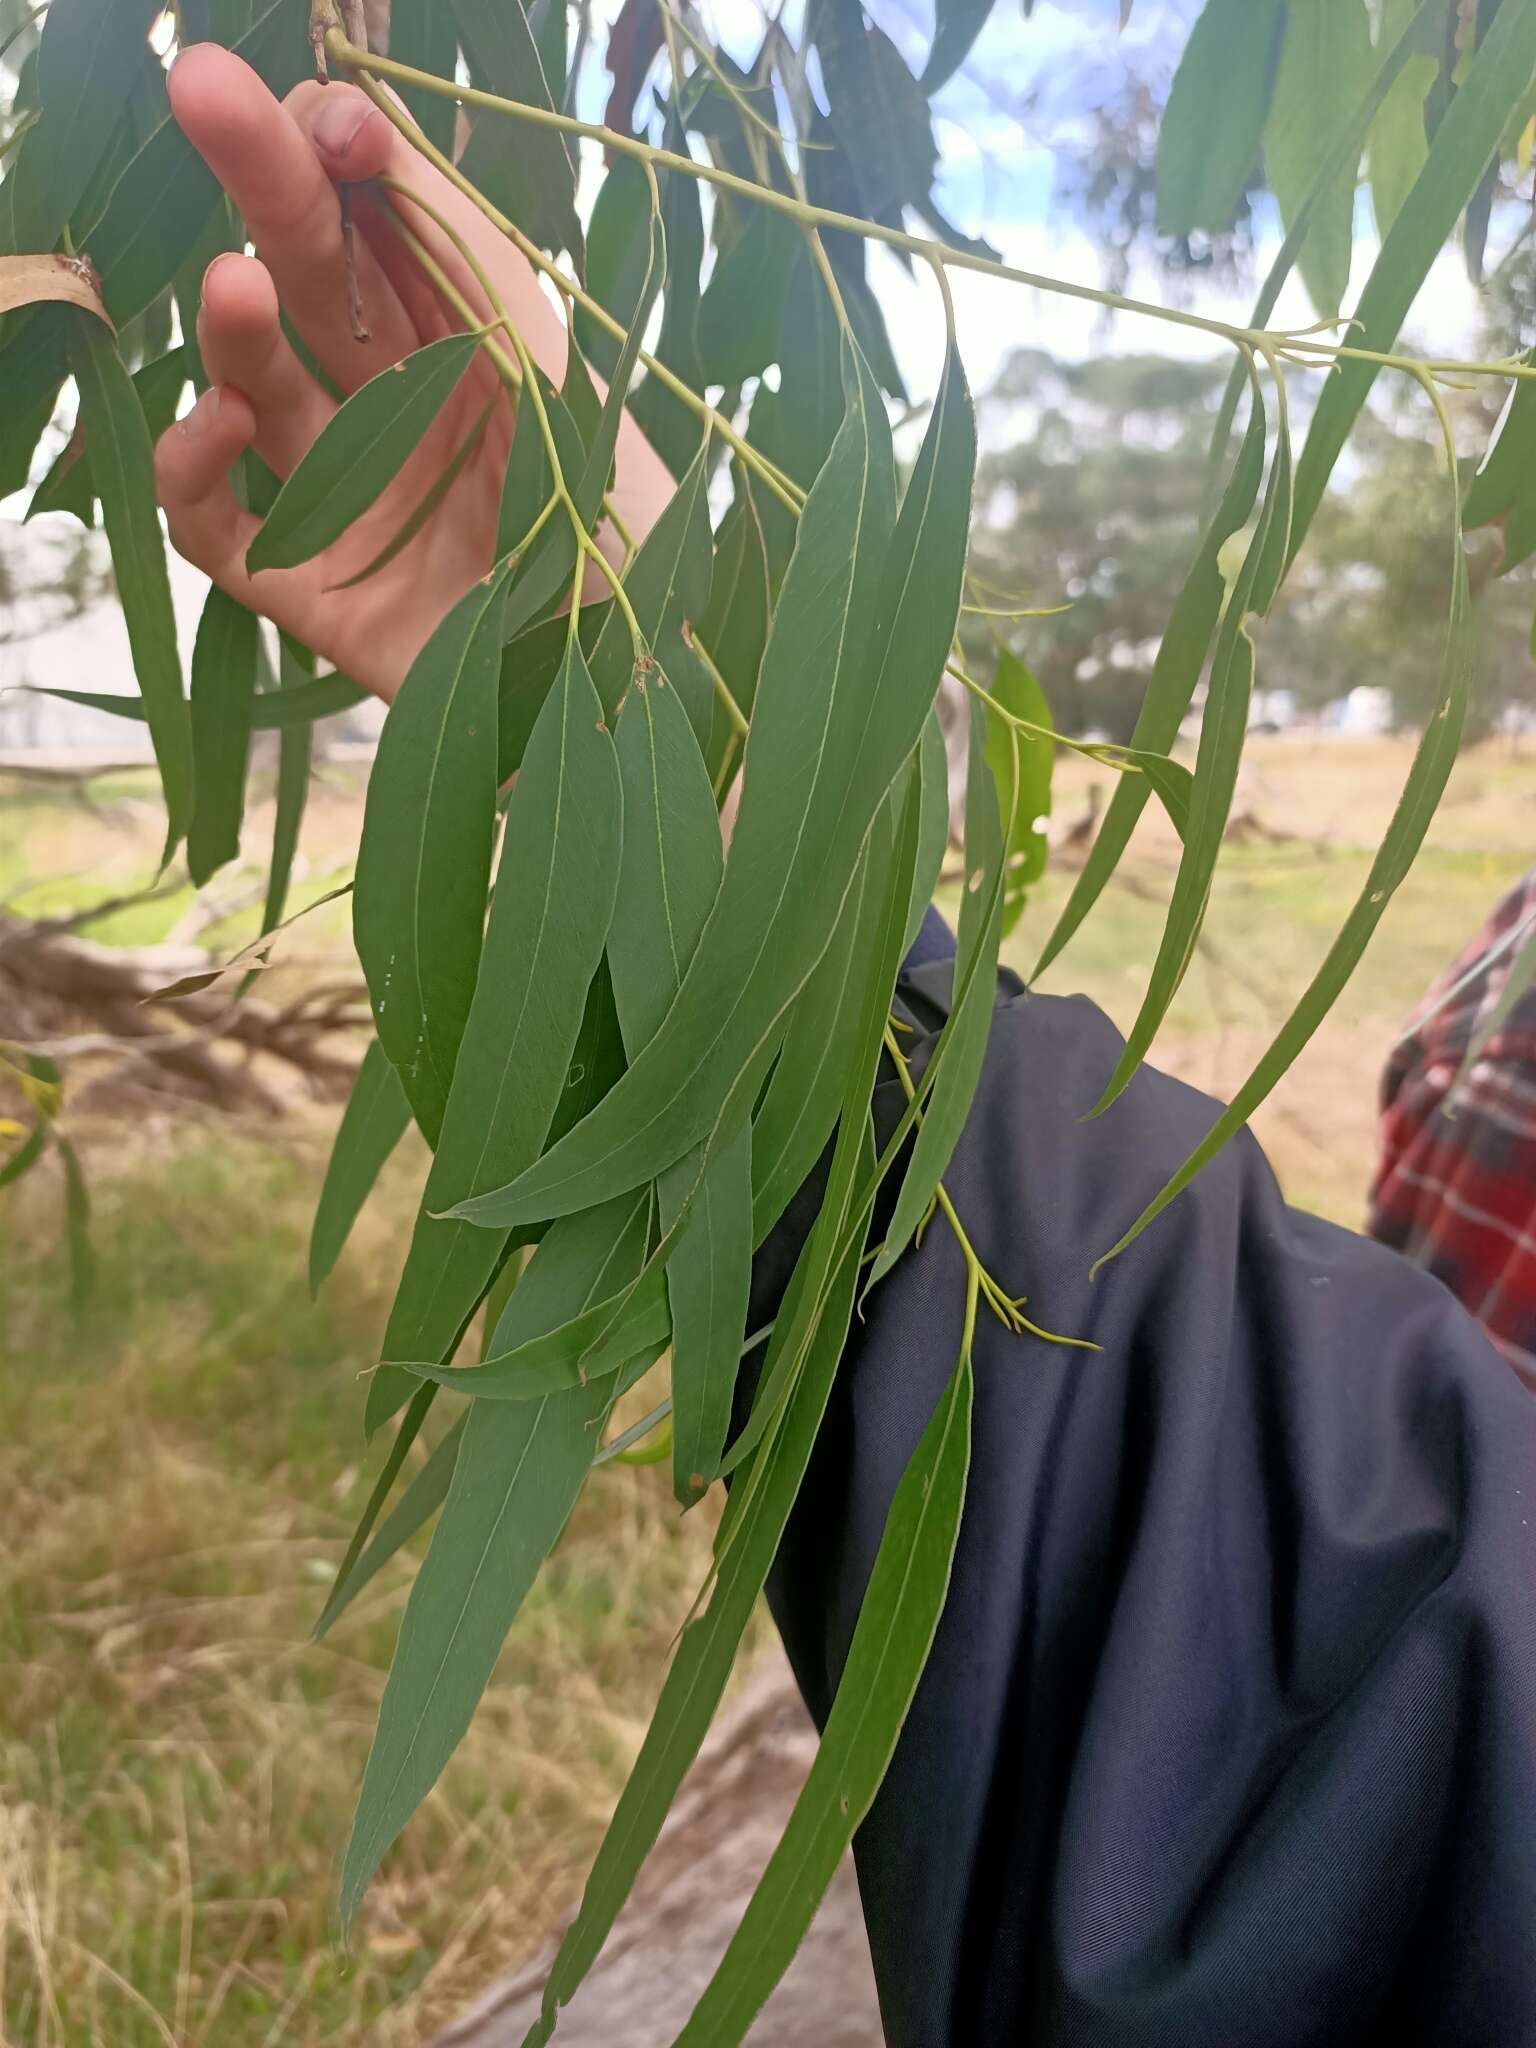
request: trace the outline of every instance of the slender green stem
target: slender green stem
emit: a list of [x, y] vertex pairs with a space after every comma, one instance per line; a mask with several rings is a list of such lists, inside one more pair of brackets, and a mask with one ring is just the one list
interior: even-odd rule
[[[620, 343], [628, 338], [624, 325], [575, 283], [498, 208], [494, 206], [366, 72], [359, 72], [356, 83], [417, 152], [433, 163], [488, 221], [513, 242], [524, 256], [570, 302], [579, 306]], [[792, 514], [797, 514], [805, 496], [798, 486], [740, 435], [729, 421], [657, 358], [642, 348], [638, 357], [653, 376], [704, 423], [710, 425]]]
[[[534, 364], [527, 346], [509, 311], [461, 235], [436, 207], [399, 180], [384, 177], [379, 182], [396, 198], [415, 206], [446, 236], [475, 275], [495, 315], [496, 322], [512, 343], [519, 367], [521, 392], [532, 401], [551, 470], [555, 494], [570, 519], [578, 553], [578, 569], [582, 557], [592, 561], [607, 582], [630, 630], [637, 658], [647, 653], [643, 634], [619, 575], [604, 556], [583, 521], [568, 488]], [[411, 236], [419, 261], [424, 252], [418, 237]], [[435, 283], [446, 276], [437, 265]]]
[[[839, 211], [809, 204], [803, 199], [603, 126], [492, 94], [359, 49], [334, 29], [325, 37], [328, 57], [366, 77], [369, 73], [531, 124], [597, 142], [607, 151], [705, 182], [785, 214], [810, 227], [835, 229], [912, 253], [945, 270], [958, 269], [1208, 334], [1228, 342], [1256, 348], [1286, 343], [1286, 337], [1027, 270]], [[1416, 359], [1343, 345], [1307, 341], [1306, 347], [1328, 363], [1354, 359], [1404, 371], [1536, 379], [1536, 366], [1504, 362], [1475, 364], [1436, 359]]]
[[690, 638], [690, 643], [710, 679], [715, 692], [735, 733], [744, 741], [749, 731], [749, 723], [714, 660], [703, 642], [694, 633]]

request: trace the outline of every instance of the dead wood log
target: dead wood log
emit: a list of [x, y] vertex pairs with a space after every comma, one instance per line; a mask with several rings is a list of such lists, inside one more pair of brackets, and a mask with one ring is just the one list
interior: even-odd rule
[[[790, 1812], [815, 1750], [816, 1735], [782, 1659], [741, 1694], [701, 1753], [601, 1957], [560, 2022], [557, 2038], [567, 2048], [666, 2048], [675, 2039], [723, 1952]], [[852, 1863], [842, 1868], [793, 1964], [750, 2032], [752, 2048], [879, 2048], [884, 2041]], [[425, 2048], [518, 2048], [536, 2015], [554, 1944], [523, 1969], [495, 1986]]]

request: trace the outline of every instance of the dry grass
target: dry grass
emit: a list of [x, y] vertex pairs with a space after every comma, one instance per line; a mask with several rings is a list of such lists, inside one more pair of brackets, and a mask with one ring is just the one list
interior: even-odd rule
[[[87, 1129], [101, 1283], [81, 1325], [69, 1320], [52, 1181], [34, 1176], [0, 1216], [0, 1852], [0, 2033], [10, 2048], [416, 2043], [567, 1912], [652, 1703], [670, 1639], [702, 1570], [709, 1529], [671, 1510], [663, 1472], [606, 1471], [593, 1486], [514, 1634], [466, 1747], [383, 1871], [350, 1956], [333, 1945], [333, 1874], [409, 1574], [387, 1573], [323, 1647], [305, 1639], [367, 1484], [355, 1374], [371, 1362], [422, 1160], [402, 1156], [318, 1307], [303, 1292], [303, 1242], [326, 1131], [302, 1119], [276, 1144], [198, 1124], [174, 1133]], [[1158, 1052], [1160, 1062], [1217, 1091], [1239, 1080], [1341, 921], [1407, 763], [1402, 746], [1258, 743], [1245, 796], [1262, 820], [1299, 838], [1231, 848], [1208, 933]], [[1522, 761], [1487, 749], [1463, 763], [1425, 863], [1400, 895], [1356, 985], [1260, 1121], [1291, 1194], [1346, 1221], [1359, 1217], [1370, 1168], [1376, 1073], [1404, 1011], [1528, 860], [1533, 782]], [[152, 811], [128, 789], [108, 819], [38, 805], [24, 845], [0, 850], [0, 895], [25, 863], [49, 909], [118, 888], [151, 860]], [[1127, 1022], [1153, 949], [1175, 848], [1156, 824], [1048, 985], [1086, 989]], [[356, 834], [357, 779], [347, 774], [318, 799], [310, 841], [312, 894]], [[1012, 950], [1026, 964], [1069, 885], [1063, 873], [1041, 889]], [[170, 900], [125, 913], [120, 940], [159, 938], [186, 906]], [[1059, 813], [1081, 809], [1086, 772], [1069, 762], [1060, 774]], [[316, 917], [305, 950], [338, 943], [345, 910]]]

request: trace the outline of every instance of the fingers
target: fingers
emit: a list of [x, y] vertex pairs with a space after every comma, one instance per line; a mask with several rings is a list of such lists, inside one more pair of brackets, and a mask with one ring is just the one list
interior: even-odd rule
[[231, 253], [215, 260], [205, 276], [197, 338], [211, 385], [234, 385], [249, 400], [255, 416], [254, 448], [279, 477], [287, 478], [337, 409], [296, 353], [280, 325], [278, 299], [271, 277], [259, 261]]
[[225, 385], [208, 389], [189, 413], [162, 434], [155, 451], [156, 489], [177, 551], [228, 594], [301, 639], [308, 639], [314, 620], [315, 594], [298, 573], [275, 571], [253, 579], [245, 567], [245, 553], [261, 522], [236, 501], [229, 479], [229, 470], [255, 438], [257, 417], [241, 392]]
[[[338, 197], [308, 134], [243, 60], [216, 45], [202, 44], [185, 49], [170, 70], [169, 93], [176, 120], [243, 216], [291, 320], [320, 363], [344, 390], [351, 390], [400, 359], [418, 344], [412, 321], [366, 243], [358, 238], [356, 268], [371, 339], [358, 343], [349, 326]], [[310, 95], [342, 90], [310, 85]]]
[[[304, 83], [285, 102], [298, 128], [310, 138], [319, 161], [336, 182], [357, 182], [387, 176], [411, 187], [449, 222], [496, 285], [536, 361], [557, 386], [564, 377], [566, 330], [519, 250], [354, 87]], [[426, 335], [434, 330], [423, 322], [442, 318], [435, 292], [425, 283], [376, 209], [365, 202], [357, 214], [375, 261], [385, 270]], [[395, 201], [400, 218], [413, 230], [482, 319], [492, 311], [479, 284], [453, 243], [419, 209]]]

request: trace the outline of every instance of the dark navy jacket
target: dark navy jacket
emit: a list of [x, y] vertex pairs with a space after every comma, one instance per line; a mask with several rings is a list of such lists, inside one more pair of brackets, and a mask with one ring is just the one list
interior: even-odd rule
[[[1256, 1144], [1241, 1139], [1127, 1252], [1090, 1283], [1089, 1268], [1198, 1140], [1215, 1113], [1207, 1098], [1148, 1070], [1102, 1120], [1083, 1123], [1116, 1059], [1118, 1034], [1089, 1002], [1028, 996], [1012, 981], [1001, 991], [980, 1095], [946, 1182], [985, 1262], [1045, 1326], [1095, 1339], [1097, 1355], [1010, 1336], [983, 1314], [977, 1333], [973, 1461], [954, 1577], [932, 1657], [885, 1784], [855, 1848], [890, 2048], [1349, 2048], [1529, 2048], [1536, 2043], [1536, 1405], [1446, 1291], [1389, 1250], [1287, 1208]], [[769, 1589], [773, 1609], [812, 1713], [827, 1713], [894, 1489], [953, 1365], [961, 1329], [964, 1268], [939, 1222], [870, 1295], [850, 1338], [826, 1423]], [[815, 1200], [808, 1187], [759, 1261], [753, 1328], [779, 1295]], [[948, 966], [931, 960], [904, 973], [901, 997], [931, 1032], [942, 1022]], [[877, 1094], [876, 1124], [895, 1122], [895, 1081]]]

